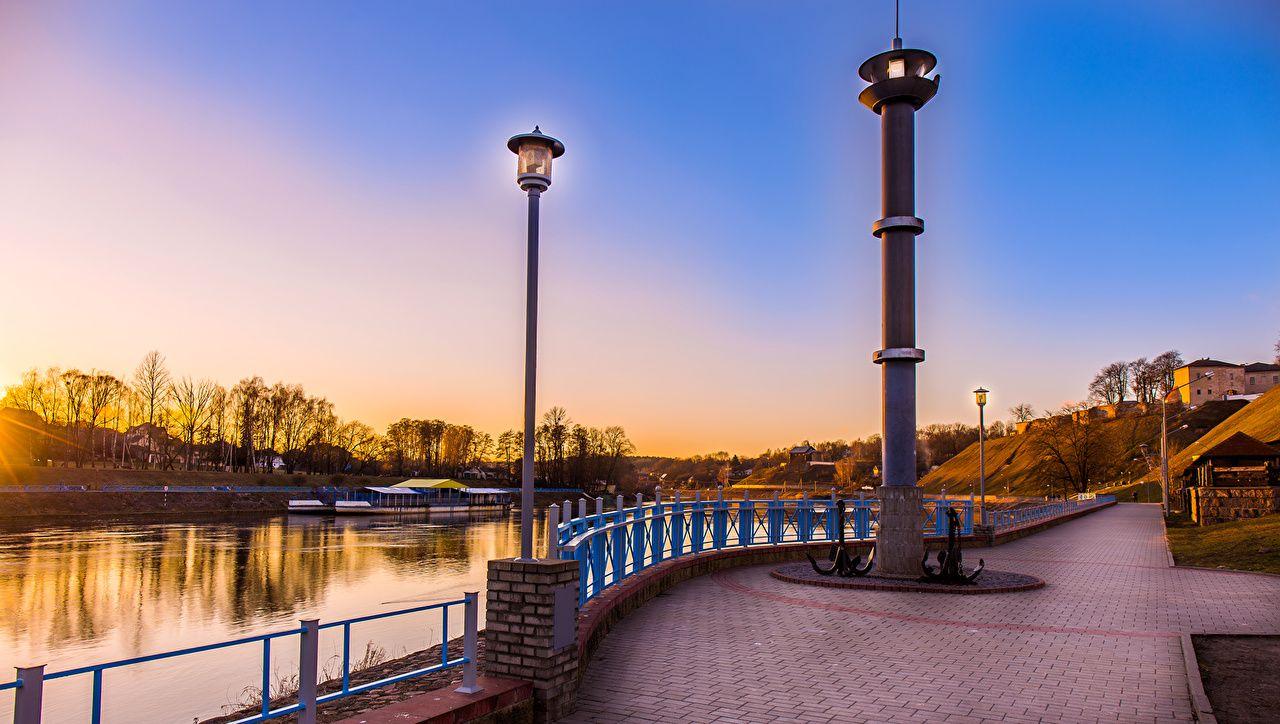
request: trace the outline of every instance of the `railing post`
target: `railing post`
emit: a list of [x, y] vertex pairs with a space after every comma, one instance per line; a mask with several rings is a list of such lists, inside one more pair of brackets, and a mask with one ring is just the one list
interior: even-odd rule
[[317, 684], [319, 645], [319, 621], [315, 619], [301, 620], [302, 631], [299, 637], [299, 678], [298, 701], [301, 708], [297, 718], [299, 724], [315, 724], [317, 717]]
[[778, 491], [774, 491], [772, 498], [767, 503], [766, 521], [767, 527], [767, 539], [769, 544], [776, 545], [781, 542], [782, 532], [782, 509], [780, 504]]
[[[464, 592], [464, 631], [463, 652], [466, 662], [463, 667], [462, 685], [454, 691], [464, 694], [474, 694], [482, 690], [477, 681], [478, 599], [478, 592]], [[446, 630], [445, 634], [446, 640], [449, 634]]]
[[712, 518], [712, 538], [713, 550], [723, 548], [727, 542], [727, 521], [728, 515], [727, 504], [723, 496], [723, 487], [718, 485], [717, 500], [713, 503]]
[[813, 505], [808, 496], [808, 492], [804, 492], [797, 508], [796, 520], [797, 532], [797, 537], [800, 542], [809, 542], [812, 532], [812, 515]]
[[672, 524], [671, 537], [671, 558], [680, 557], [683, 553], [685, 535], [684, 516], [684, 507], [679, 490], [674, 495], [672, 507], [672, 515], [670, 518]]
[[663, 516], [664, 506], [662, 499], [661, 487], [657, 486], [655, 490], [655, 499], [651, 527], [651, 551], [653, 563], [657, 563], [664, 559], [665, 539], [664, 532], [668, 520]]
[[700, 491], [695, 493], [691, 518], [691, 549], [694, 554], [701, 552], [704, 542], [704, 520], [702, 496]]
[[639, 572], [644, 566], [646, 535], [645, 537], [643, 520], [645, 513], [643, 506], [643, 493], [637, 493], [635, 499], [635, 507], [633, 511], [633, 520], [635, 521], [631, 527], [632, 539], [632, 573]]
[[746, 491], [744, 489], [742, 499], [738, 507], [738, 544], [743, 547], [749, 546], [754, 538], [754, 509]]
[[[607, 534], [594, 534], [589, 539], [591, 550], [591, 578], [590, 585], [591, 595], [596, 595], [603, 589], [606, 565]], [[605, 524], [604, 520], [603, 497], [595, 497], [595, 512], [593, 526], [595, 530], [601, 529]], [[580, 585], [585, 585], [585, 582], [580, 582]]]
[[578, 503], [578, 517], [581, 522], [582, 527], [582, 531], [586, 531], [588, 524], [586, 519], [587, 517], [587, 507], [586, 509], [587, 502], [585, 498], [579, 498]]
[[559, 515], [560, 508], [558, 504], [553, 504], [548, 508], [547, 527], [547, 558], [555, 559], [559, 558]]
[[41, 720], [43, 684], [45, 665], [31, 667], [18, 667], [16, 677], [22, 684], [14, 691], [15, 695], [13, 724], [40, 724]]
[[[628, 532], [626, 526], [618, 526], [612, 531], [613, 580], [615, 584], [619, 583], [625, 576], [627, 540]], [[624, 496], [619, 494], [616, 498], [616, 508], [613, 522], [620, 524], [625, 520], [624, 505]]]

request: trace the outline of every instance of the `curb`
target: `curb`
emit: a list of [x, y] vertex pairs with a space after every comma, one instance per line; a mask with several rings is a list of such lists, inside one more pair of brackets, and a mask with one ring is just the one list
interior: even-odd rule
[[1159, 518], [1161, 524], [1162, 534], [1168, 567], [1172, 568], [1177, 566], [1172, 554], [1167, 535], [1167, 525], [1165, 517], [1162, 512]]
[[1204, 688], [1192, 640], [1189, 634], [1183, 632], [1180, 636], [1181, 644], [1187, 676], [1188, 688], [1194, 715], [1197, 721], [1204, 722], [1208, 724], [1217, 724], [1217, 720]]

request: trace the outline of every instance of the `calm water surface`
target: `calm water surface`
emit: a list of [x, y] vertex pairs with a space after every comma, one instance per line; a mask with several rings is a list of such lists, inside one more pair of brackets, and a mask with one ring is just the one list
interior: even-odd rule
[[[463, 591], [484, 591], [486, 561], [519, 553], [519, 518], [504, 513], [458, 521], [420, 516], [339, 519], [299, 516], [192, 522], [119, 521], [0, 528], [0, 680], [8, 681], [15, 666], [44, 663], [53, 671], [296, 627], [299, 618], [333, 620], [462, 597]], [[261, 644], [252, 644], [106, 672], [104, 680], [104, 722], [187, 722], [221, 713], [261, 681]], [[440, 643], [440, 613], [432, 611], [356, 625], [352, 632], [353, 657], [371, 644], [392, 657]], [[87, 722], [90, 675], [45, 683], [45, 722]], [[296, 637], [273, 641], [273, 675], [296, 673]], [[322, 635], [321, 662], [339, 671], [340, 629]], [[13, 694], [0, 691], [0, 722], [11, 722]], [[450, 636], [461, 635], [461, 609], [449, 621]]]

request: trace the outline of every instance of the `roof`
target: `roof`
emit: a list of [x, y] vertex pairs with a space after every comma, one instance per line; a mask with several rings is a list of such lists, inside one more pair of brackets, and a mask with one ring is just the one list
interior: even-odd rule
[[467, 488], [463, 491], [468, 494], [481, 494], [498, 495], [496, 494], [509, 495], [508, 491], [497, 488]]
[[1244, 370], [1247, 372], [1261, 372], [1280, 371], [1280, 364], [1275, 364], [1258, 362], [1244, 365]]
[[815, 452], [817, 450], [810, 445], [805, 444], [793, 447], [790, 451], [791, 454], [805, 454]]
[[1234, 363], [1225, 362], [1208, 358], [1203, 358], [1191, 362], [1185, 365], [1184, 368], [1209, 367], [1240, 367], [1241, 365]]
[[1237, 432], [1225, 440], [1201, 454], [1198, 459], [1216, 457], [1280, 457], [1280, 449], [1264, 443], [1243, 432]]
[[423, 488], [446, 489], [465, 489], [467, 486], [459, 481], [451, 479], [427, 479], [411, 478], [396, 484], [391, 487], [400, 488]]
[[378, 493], [385, 494], [418, 494], [416, 490], [406, 487], [393, 487], [371, 486], [365, 486], [365, 489]]

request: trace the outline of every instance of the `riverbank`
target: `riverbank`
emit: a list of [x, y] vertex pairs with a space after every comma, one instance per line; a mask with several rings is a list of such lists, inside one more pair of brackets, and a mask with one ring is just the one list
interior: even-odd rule
[[[322, 706], [317, 713], [317, 721], [321, 723], [340, 721], [352, 716], [400, 702], [420, 694], [461, 684], [462, 667], [455, 667], [340, 699]], [[438, 645], [394, 659], [383, 661], [350, 673], [350, 685], [355, 686], [437, 664], [441, 659], [442, 647]], [[199, 724], [226, 724], [260, 712], [259, 689], [246, 690], [241, 708], [218, 717], [202, 720]], [[342, 689], [340, 671], [334, 671], [333, 661], [330, 666], [320, 672], [324, 680], [318, 685], [317, 692], [322, 695]], [[272, 709], [282, 708], [296, 702], [296, 682], [291, 680], [273, 683], [283, 686], [284, 692], [272, 698]], [[479, 630], [477, 640], [478, 671], [484, 674], [485, 631]], [[456, 637], [447, 644], [452, 655], [462, 651], [463, 637]], [[275, 720], [283, 722], [297, 722], [296, 714]]]

